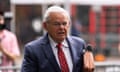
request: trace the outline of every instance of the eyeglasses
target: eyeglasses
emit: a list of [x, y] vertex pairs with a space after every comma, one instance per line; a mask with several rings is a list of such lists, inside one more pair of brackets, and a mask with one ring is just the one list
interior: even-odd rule
[[62, 25], [63, 26], [67, 26], [69, 24], [66, 22], [47, 22], [54, 26], [58, 27]]

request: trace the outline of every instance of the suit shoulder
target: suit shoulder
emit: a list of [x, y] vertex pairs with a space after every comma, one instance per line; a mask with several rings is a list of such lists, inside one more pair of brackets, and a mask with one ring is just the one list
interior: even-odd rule
[[36, 46], [41, 44], [43, 39], [43, 37], [40, 37], [36, 39], [27, 43], [26, 45], [25, 43], [25, 47], [28, 46]]
[[71, 39], [79, 42], [81, 42], [85, 43], [84, 39], [80, 37], [72, 36], [69, 37], [73, 38]]

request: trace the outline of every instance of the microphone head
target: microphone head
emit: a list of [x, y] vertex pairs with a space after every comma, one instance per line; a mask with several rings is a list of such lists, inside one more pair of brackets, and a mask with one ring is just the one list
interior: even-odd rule
[[86, 51], [88, 51], [92, 52], [93, 50], [91, 45], [89, 43], [86, 48]]

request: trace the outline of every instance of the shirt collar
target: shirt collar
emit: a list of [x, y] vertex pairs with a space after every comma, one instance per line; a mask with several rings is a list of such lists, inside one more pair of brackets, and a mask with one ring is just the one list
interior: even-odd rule
[[[57, 43], [48, 35], [48, 37], [50, 41], [50, 45], [55, 48], [56, 48]], [[65, 39], [62, 43], [62, 46], [66, 48], [68, 48], [68, 45], [66, 40]]]

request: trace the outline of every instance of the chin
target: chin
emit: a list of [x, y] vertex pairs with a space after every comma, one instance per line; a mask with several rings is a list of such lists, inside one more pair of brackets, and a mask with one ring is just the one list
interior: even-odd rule
[[64, 37], [60, 38], [59, 37], [59, 41], [62, 41], [66, 38]]

